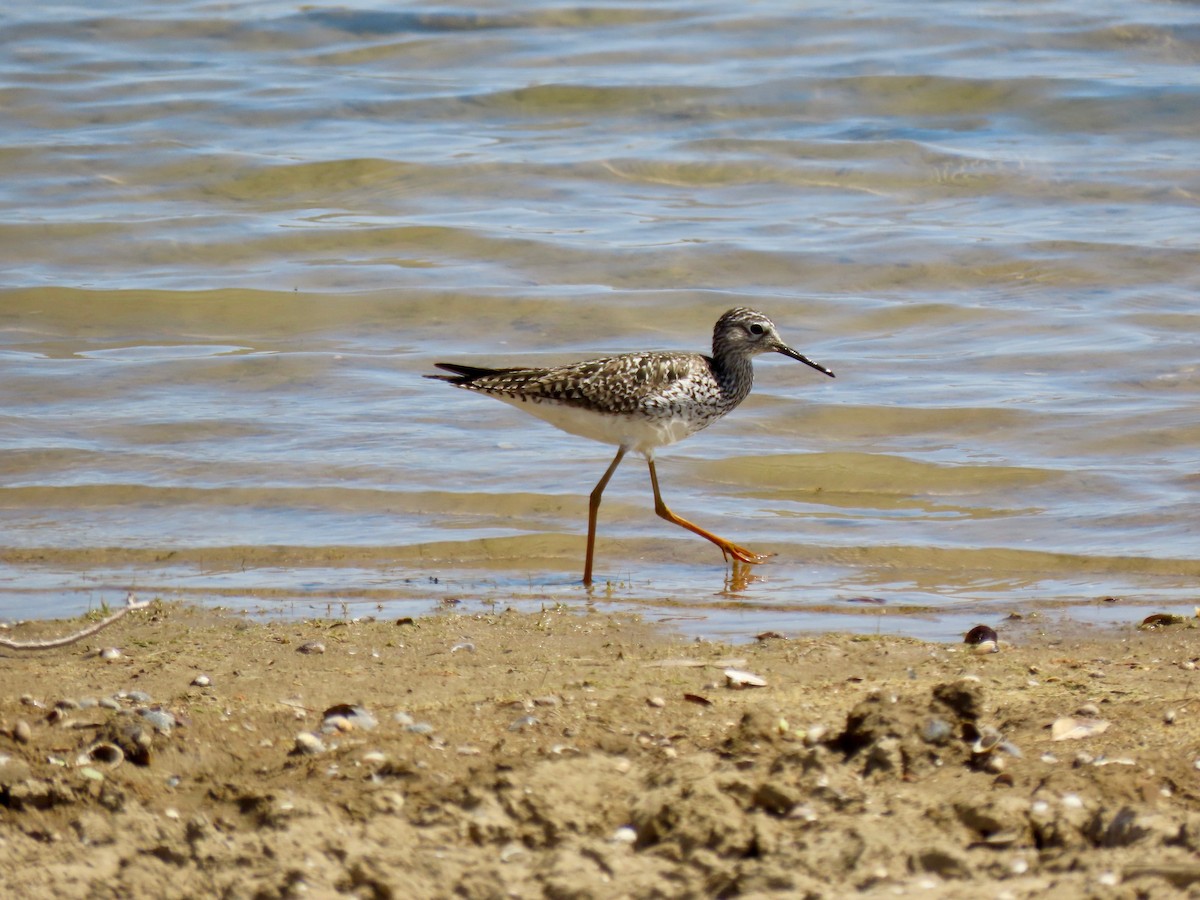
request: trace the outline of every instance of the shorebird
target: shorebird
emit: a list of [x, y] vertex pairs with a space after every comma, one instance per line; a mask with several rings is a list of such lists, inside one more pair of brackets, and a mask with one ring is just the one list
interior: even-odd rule
[[502, 400], [575, 435], [618, 446], [617, 453], [590, 495], [587, 543], [583, 584], [592, 585], [596, 524], [602, 494], [625, 455], [632, 450], [647, 460], [657, 515], [716, 544], [727, 560], [753, 564], [767, 559], [714, 534], [673, 513], [662, 500], [654, 459], [655, 451], [690, 436], [726, 415], [743, 401], [753, 387], [753, 357], [770, 352], [783, 354], [833, 378], [835, 374], [784, 343], [774, 323], [762, 313], [748, 308], [733, 308], [722, 315], [714, 325], [712, 357], [698, 353], [659, 351], [634, 352], [548, 368], [487, 368], [451, 363], [437, 363], [435, 367], [454, 374], [424, 376]]

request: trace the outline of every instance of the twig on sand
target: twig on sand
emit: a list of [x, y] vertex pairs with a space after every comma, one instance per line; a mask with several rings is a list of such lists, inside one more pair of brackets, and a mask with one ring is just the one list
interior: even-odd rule
[[0, 637], [0, 649], [11, 650], [41, 650], [58, 648], [72, 644], [97, 633], [120, 619], [130, 612], [148, 607], [151, 601], [138, 601], [132, 593], [127, 596], [125, 607], [75, 633], [66, 636], [42, 640], [16, 641]]

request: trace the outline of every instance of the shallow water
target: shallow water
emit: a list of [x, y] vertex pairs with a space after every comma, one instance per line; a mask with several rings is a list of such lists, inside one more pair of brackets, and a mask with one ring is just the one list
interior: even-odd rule
[[848, 627], [944, 637], [1014, 611], [1132, 622], [1150, 608], [1191, 611], [1200, 578], [1200, 368], [1200, 116], [1200, 7], [1190, 3], [860, 4], [855, 6], [657, 2], [580, 7], [538, 2], [467, 7], [276, 3], [32, 4], [8, 15], [0, 51], [0, 239], [0, 615], [64, 615], [135, 591], [308, 615], [581, 602], [587, 495], [612, 456], [609, 448], [570, 437], [503, 405], [420, 378], [436, 361], [549, 363], [638, 348], [706, 349], [714, 318], [736, 304], [765, 310], [793, 345], [838, 373], [834, 381], [778, 356], [758, 361], [756, 393], [725, 421], [658, 456], [665, 497], [677, 512], [774, 559], [747, 577], [727, 571], [716, 548], [654, 517], [645, 465], [627, 459], [604, 496], [593, 603], [636, 608], [704, 635]]

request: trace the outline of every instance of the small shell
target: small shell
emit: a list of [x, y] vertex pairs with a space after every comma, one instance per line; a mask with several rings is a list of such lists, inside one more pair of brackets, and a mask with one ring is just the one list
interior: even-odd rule
[[982, 729], [979, 737], [972, 745], [972, 753], [978, 755], [989, 754], [998, 747], [1002, 740], [1002, 734], [993, 728], [986, 727]]
[[325, 652], [325, 645], [319, 641], [310, 641], [301, 645], [297, 648], [297, 652], [308, 654], [321, 654]]
[[766, 680], [755, 674], [742, 670], [732, 668], [728, 668], [723, 671], [728, 687], [738, 689], [750, 687], [763, 687], [767, 686]]
[[348, 731], [357, 729], [372, 730], [377, 727], [378, 721], [370, 712], [361, 706], [348, 704], [339, 704], [325, 710], [323, 714], [323, 725], [327, 728], [336, 728], [343, 731]]
[[191, 684], [192, 686], [203, 687], [207, 687], [211, 686], [211, 678], [205, 674], [199, 674], [192, 679]]
[[100, 659], [105, 660], [114, 660], [120, 658], [122, 655], [121, 649], [114, 647], [107, 647], [99, 650], [97, 654]]
[[119, 746], [106, 742], [99, 742], [89, 748], [77, 758], [76, 765], [81, 766], [92, 764], [100, 764], [110, 768], [115, 768], [124, 762], [125, 754]]
[[535, 716], [527, 715], [517, 719], [510, 725], [508, 730], [514, 732], [525, 731], [540, 724], [540, 720]]
[[453, 653], [461, 651], [470, 653], [474, 653], [476, 650], [475, 644], [467, 640], [456, 644], [451, 647], [449, 652]]
[[965, 634], [964, 639], [964, 643], [971, 645], [977, 645], [989, 642], [993, 645], [998, 645], [998, 636], [996, 631], [992, 628], [986, 625], [977, 625]]
[[1055, 741], [1082, 739], [1101, 734], [1107, 730], [1110, 724], [1107, 720], [1081, 718], [1068, 716], [1057, 719], [1051, 724], [1051, 738]]

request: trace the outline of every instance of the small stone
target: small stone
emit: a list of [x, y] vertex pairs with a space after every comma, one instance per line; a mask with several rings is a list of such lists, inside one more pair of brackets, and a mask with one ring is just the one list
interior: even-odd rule
[[192, 686], [203, 687], [207, 687], [211, 686], [211, 678], [205, 674], [199, 674], [192, 679], [191, 684]]
[[24, 720], [18, 720], [13, 727], [12, 732], [13, 738], [19, 743], [29, 743], [32, 739], [32, 729], [28, 722]]
[[656, 696], [650, 697], [646, 700], [647, 705], [653, 708], [663, 708], [666, 706], [666, 702], [664, 698]]
[[294, 753], [304, 755], [316, 755], [325, 752], [325, 745], [318, 736], [309, 732], [301, 732], [296, 736], [295, 741]]
[[824, 739], [827, 732], [826, 726], [820, 724], [816, 724], [809, 727], [804, 733], [803, 742], [805, 746], [812, 747], [821, 743]]
[[157, 709], [142, 709], [137, 712], [154, 730], [165, 735], [170, 734], [177, 722], [173, 714], [165, 710]]
[[767, 686], [766, 680], [755, 674], [747, 671], [731, 668], [727, 668], [722, 670], [729, 688], [740, 689], [751, 687], [763, 687]]
[[403, 810], [405, 803], [405, 799], [403, 795], [395, 791], [383, 791], [372, 796], [372, 803], [378, 812], [389, 814], [397, 814]]
[[920, 734], [923, 741], [930, 744], [946, 744], [953, 735], [953, 726], [942, 717], [933, 717], [926, 720], [922, 726]]
[[122, 656], [122, 652], [119, 648], [113, 647], [107, 647], [101, 649], [97, 654], [100, 659], [109, 661], [117, 659]]
[[310, 641], [301, 645], [297, 648], [297, 652], [307, 654], [323, 654], [326, 649], [324, 644], [319, 641]]
[[635, 844], [637, 840], [637, 832], [632, 826], [621, 826], [615, 830], [610, 840], [615, 843], [631, 845]]

